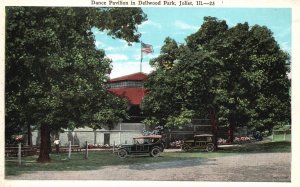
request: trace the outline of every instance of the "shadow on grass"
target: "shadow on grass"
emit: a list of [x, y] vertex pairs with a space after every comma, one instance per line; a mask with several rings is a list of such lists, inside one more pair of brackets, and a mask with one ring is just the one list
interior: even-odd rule
[[180, 158], [174, 157], [169, 154], [160, 156], [156, 158], [147, 156], [141, 156], [129, 157], [125, 159], [120, 159], [117, 155], [110, 152], [94, 151], [96, 152], [89, 152], [89, 156], [88, 159], [84, 159], [84, 152], [76, 153], [72, 153], [71, 158], [72, 159], [68, 159], [68, 154], [64, 153], [57, 155], [54, 154], [50, 155], [52, 161], [48, 163], [36, 163], [38, 156], [34, 156], [22, 157], [22, 162], [21, 166], [18, 166], [17, 158], [5, 158], [5, 175], [19, 175], [25, 173], [30, 173], [38, 171], [71, 171], [92, 170], [96, 170], [106, 166], [123, 165], [130, 165], [144, 163], [152, 163], [172, 161], [179, 160], [190, 159], [192, 158]]

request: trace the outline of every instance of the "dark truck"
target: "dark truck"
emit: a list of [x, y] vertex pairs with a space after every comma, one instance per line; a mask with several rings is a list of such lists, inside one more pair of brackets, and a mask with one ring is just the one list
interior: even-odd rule
[[139, 155], [148, 154], [153, 157], [156, 157], [160, 155], [160, 153], [164, 151], [164, 144], [162, 140], [162, 136], [160, 135], [146, 135], [148, 136], [136, 137], [138, 138], [133, 138], [133, 144], [128, 145], [130, 144], [121, 145], [121, 146], [118, 150], [118, 156], [121, 158], [125, 158], [129, 155]]

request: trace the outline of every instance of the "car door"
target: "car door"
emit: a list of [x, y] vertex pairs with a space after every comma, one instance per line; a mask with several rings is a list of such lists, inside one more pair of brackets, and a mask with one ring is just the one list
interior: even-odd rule
[[133, 139], [133, 144], [131, 146], [131, 152], [137, 152], [137, 147], [138, 141], [135, 139]]
[[149, 152], [150, 143], [148, 139], [144, 139], [140, 141], [140, 144], [137, 144], [136, 147], [136, 151], [141, 153], [145, 153]]
[[132, 152], [138, 152], [136, 153], [143, 152], [143, 144], [141, 139], [135, 139], [134, 145], [132, 147]]
[[143, 148], [143, 152], [148, 153], [150, 150], [150, 148], [153, 143], [152, 143], [149, 141], [148, 141], [144, 143]]
[[136, 152], [143, 152], [144, 150], [144, 144], [136, 144]]

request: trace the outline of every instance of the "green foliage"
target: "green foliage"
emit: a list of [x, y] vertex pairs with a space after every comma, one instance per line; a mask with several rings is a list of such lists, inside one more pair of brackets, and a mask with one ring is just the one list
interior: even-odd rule
[[[178, 46], [174, 40], [167, 38], [161, 51], [161, 55], [151, 61], [151, 64], [156, 67], [156, 71], [149, 76], [149, 80], [145, 86], [152, 91], [145, 98], [143, 105], [143, 111], [157, 120], [162, 125], [179, 125], [178, 121], [183, 123], [188, 123], [190, 118], [202, 118], [207, 116], [209, 106], [213, 106], [217, 113], [219, 124], [233, 127], [246, 125], [253, 130], [271, 130], [274, 126], [290, 122], [290, 97], [289, 92], [290, 84], [290, 80], [288, 80], [286, 62], [290, 60], [288, 54], [281, 50], [268, 28], [264, 26], [255, 25], [251, 27], [246, 23], [240, 23], [233, 27], [229, 28], [226, 23], [226, 21], [211, 17], [205, 17], [204, 22], [200, 29], [195, 33], [186, 38], [186, 45], [183, 44]], [[185, 118], [181, 116], [182, 108], [192, 112], [193, 115]], [[172, 65], [165, 66], [166, 61]]]
[[178, 50], [178, 46], [177, 42], [169, 37], [167, 37], [164, 42], [165, 42], [165, 44], [161, 49], [161, 55], [155, 59], [150, 61], [150, 64], [155, 67], [160, 67], [166, 69], [170, 69], [175, 65], [176, 55], [176, 54]]
[[[151, 90], [150, 94], [146, 96], [142, 104], [142, 109], [148, 116], [152, 116], [152, 120], [146, 119], [145, 122], [154, 121], [155, 124], [166, 125], [170, 127], [175, 126], [181, 126], [190, 123], [192, 118], [206, 118], [208, 115], [208, 106], [212, 97], [211, 93], [206, 91], [210, 86], [211, 82], [207, 81], [207, 77], [212, 77], [210, 69], [214, 67], [211, 65], [220, 63], [218, 60], [214, 59], [213, 55], [202, 50], [195, 52], [191, 51], [187, 46], [180, 46], [175, 49], [176, 53], [171, 53], [174, 55], [171, 67], [164, 64], [158, 67], [156, 71], [151, 74], [145, 86]], [[171, 39], [166, 39], [165, 44], [162, 48], [162, 55], [157, 58], [152, 60], [156, 64], [161, 64], [167, 55], [165, 49], [174, 49], [168, 45], [175, 46]], [[208, 84], [198, 84], [205, 81]]]
[[274, 126], [273, 130], [282, 131], [291, 131], [291, 125], [286, 123], [282, 123], [276, 126]]
[[144, 21], [147, 19], [147, 15], [143, 12], [141, 8], [126, 8], [117, 7], [113, 8], [98, 8], [100, 14], [96, 20], [95, 21], [95, 26], [101, 30], [101, 31], [105, 31], [108, 30], [108, 34], [112, 36], [114, 37], [112, 38], [121, 38], [129, 42], [129, 46], [132, 42], [138, 42], [140, 37], [140, 33], [137, 33], [137, 25], [139, 25]]
[[167, 120], [166, 126], [173, 127], [171, 126], [176, 126], [176, 127], [185, 125], [186, 124], [190, 124], [191, 122], [191, 120], [194, 115], [194, 111], [192, 110], [182, 109], [181, 113], [179, 115], [175, 116], [169, 116]]
[[13, 131], [6, 131], [7, 138], [13, 133], [20, 130], [28, 124], [38, 127], [45, 124], [50, 125], [51, 130], [56, 131], [62, 128], [72, 128], [83, 126], [90, 126], [94, 128], [100, 128], [104, 124], [111, 127], [122, 118], [126, 116], [127, 102], [108, 93], [106, 84], [109, 79], [108, 75], [111, 70], [111, 60], [107, 59], [103, 50], [95, 50], [95, 39], [91, 29], [96, 27], [114, 37], [124, 39], [128, 42], [137, 42], [140, 36], [137, 32], [137, 25], [146, 20], [146, 16], [140, 8], [71, 8], [29, 7], [6, 7], [6, 59], [5, 63], [6, 73], [5, 91], [6, 103], [6, 130], [14, 127]]

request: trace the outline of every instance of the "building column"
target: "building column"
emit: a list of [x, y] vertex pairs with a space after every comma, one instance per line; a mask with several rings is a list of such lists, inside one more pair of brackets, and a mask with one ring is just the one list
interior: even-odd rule
[[122, 126], [121, 128], [122, 124], [123, 123], [120, 123], [120, 127], [119, 138], [119, 145], [121, 145], [121, 134]]
[[97, 144], [97, 134], [96, 130], [92, 130], [94, 131], [94, 144]]

